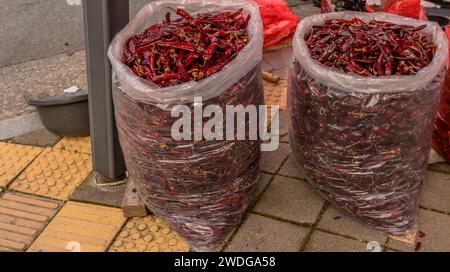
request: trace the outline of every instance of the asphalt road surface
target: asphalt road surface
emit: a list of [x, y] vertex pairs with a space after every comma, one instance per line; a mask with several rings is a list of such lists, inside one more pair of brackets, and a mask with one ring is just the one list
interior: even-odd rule
[[[2, 67], [29, 60], [42, 58], [60, 53], [70, 53], [84, 48], [83, 12], [80, 0], [0, 0], [0, 67]], [[152, 2], [148, 0], [130, 0], [132, 15], [146, 3]]]

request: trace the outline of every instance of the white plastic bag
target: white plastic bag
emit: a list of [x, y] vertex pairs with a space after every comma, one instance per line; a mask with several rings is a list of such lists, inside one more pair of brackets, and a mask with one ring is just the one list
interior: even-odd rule
[[[202, 97], [204, 107], [217, 104], [225, 114], [226, 105], [261, 105], [264, 99], [261, 72], [263, 40], [263, 30], [258, 6], [254, 3], [245, 1], [217, 1], [169, 0], [146, 5], [129, 24], [115, 38], [110, 46], [109, 55], [113, 68], [113, 95], [116, 119], [120, 141], [130, 178], [134, 181], [137, 191], [149, 209], [158, 216], [162, 218], [197, 251], [211, 251], [219, 249], [227, 235], [241, 220], [253, 199], [257, 183], [260, 153], [260, 142], [256, 140], [239, 141], [235, 140], [175, 140], [171, 133], [171, 128], [178, 118], [171, 117], [171, 109], [176, 105], [186, 105], [192, 110], [195, 97]], [[205, 79], [162, 88], [134, 75], [128, 66], [121, 63], [123, 46], [130, 37], [140, 33], [146, 28], [155, 23], [163, 20], [166, 13], [181, 8], [191, 13], [242, 9], [251, 16], [247, 31], [251, 40], [239, 53], [235, 59], [224, 67], [221, 71]]]
[[[387, 13], [336, 12], [334, 13], [327, 13], [308, 17], [302, 20], [297, 29], [294, 39], [294, 43], [293, 47], [294, 55], [308, 74], [317, 80], [328, 86], [351, 92], [371, 94], [377, 93], [396, 92], [410, 92], [421, 88], [430, 82], [441, 72], [446, 63], [448, 43], [444, 32], [442, 31], [437, 23], [412, 19]], [[325, 67], [315, 60], [311, 58], [309, 49], [304, 40], [304, 37], [314, 25], [323, 25], [326, 20], [337, 19], [347, 19], [358, 18], [365, 21], [376, 20], [390, 22], [397, 24], [414, 26], [427, 25], [427, 27], [421, 31], [431, 36], [434, 43], [438, 46], [432, 62], [426, 67], [413, 76], [365, 77], [352, 74], [346, 74], [329, 67]]]
[[[447, 42], [442, 31], [436, 23], [426, 22], [384, 13], [373, 13], [341, 12], [323, 14], [305, 18], [300, 24], [294, 38], [294, 60], [290, 69], [288, 95], [288, 106], [290, 114], [290, 141], [292, 153], [305, 177], [321, 195], [341, 209], [371, 228], [397, 235], [403, 235], [413, 228], [416, 223], [420, 195], [426, 174], [427, 161], [431, 146], [431, 134], [443, 81], [443, 71], [447, 56]], [[350, 20], [356, 17], [368, 23], [372, 19], [404, 25], [417, 26], [427, 24], [423, 32], [428, 33], [437, 47], [434, 58], [430, 64], [413, 76], [399, 76], [365, 77], [350, 73], [344, 73], [313, 60], [304, 38], [314, 25], [323, 25], [327, 19], [345, 19]]]
[[[137, 101], [144, 101], [158, 106], [167, 109], [174, 105], [192, 102], [194, 97], [203, 97], [204, 101], [218, 96], [242, 78], [242, 76], [248, 73], [261, 62], [263, 49], [263, 28], [259, 8], [257, 5], [246, 0], [240, 1], [226, 0], [222, 1], [208, 0], [201, 1], [191, 0], [165, 0], [163, 1], [153, 2], [143, 7], [140, 11], [123, 30], [119, 32], [113, 40], [109, 49], [108, 53], [114, 72], [123, 88], [126, 90], [128, 95]], [[243, 8], [251, 17], [247, 30], [250, 38], [250, 42], [239, 54], [232, 62], [227, 65], [219, 72], [206, 79], [197, 82], [195, 81], [165, 88], [161, 88], [143, 79], [139, 78], [134, 75], [129, 67], [122, 63], [123, 46], [128, 39], [133, 36], [142, 32], [147, 27], [152, 24], [163, 21], [166, 13], [178, 8], [183, 8], [194, 15], [197, 11], [207, 12], [211, 12], [230, 9], [235, 10]]]

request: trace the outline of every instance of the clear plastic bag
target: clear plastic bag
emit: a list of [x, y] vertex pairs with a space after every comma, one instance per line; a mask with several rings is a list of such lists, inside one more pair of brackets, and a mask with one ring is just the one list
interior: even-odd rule
[[[208, 0], [165, 0], [163, 1], [153, 2], [143, 7], [124, 29], [117, 34], [111, 43], [108, 53], [112, 66], [122, 86], [133, 99], [147, 102], [158, 106], [161, 108], [169, 109], [175, 105], [192, 102], [195, 96], [201, 96], [205, 100], [216, 97], [241, 79], [243, 75], [251, 70], [261, 62], [263, 52], [262, 48], [263, 42], [263, 29], [260, 12], [258, 6], [254, 3], [246, 0], [240, 1], [226, 0], [222, 1]], [[219, 72], [206, 79], [196, 82], [190, 82], [169, 87], [161, 88], [141, 78], [135, 77], [130, 68], [122, 63], [123, 46], [129, 38], [145, 30], [145, 27], [164, 20], [166, 12], [172, 12], [178, 8], [182, 8], [193, 14], [199, 11], [206, 12], [212, 12], [229, 9], [234, 10], [244, 8], [251, 17], [247, 31], [251, 39], [249, 43], [230, 64], [226, 66]]]
[[[415, 225], [419, 199], [423, 181], [425, 177], [428, 155], [430, 150], [432, 129], [443, 81], [443, 70], [447, 54], [447, 40], [437, 24], [381, 13], [369, 14], [353, 12], [341, 12], [324, 14], [305, 18], [299, 26], [294, 39], [294, 59], [290, 72], [288, 92], [288, 106], [291, 118], [290, 123], [290, 140], [292, 152], [305, 176], [321, 195], [341, 209], [372, 228], [397, 235], [403, 235]], [[311, 58], [304, 36], [314, 25], [322, 25], [326, 19], [351, 19], [355, 17], [367, 21], [376, 20], [416, 26], [426, 23], [425, 33], [431, 36], [437, 47], [435, 56], [431, 64], [413, 76], [364, 77], [353, 74], [344, 74], [332, 68], [326, 67]]]
[[[228, 234], [239, 223], [253, 199], [257, 179], [260, 154], [260, 141], [174, 140], [171, 134], [172, 125], [180, 118], [171, 117], [171, 109], [176, 105], [188, 105], [193, 115], [194, 97], [203, 97], [203, 109], [209, 105], [218, 105], [223, 111], [225, 121], [225, 106], [230, 105], [261, 105], [263, 101], [263, 89], [260, 64], [262, 59], [263, 33], [259, 10], [256, 4], [244, 1], [207, 1], [171, 0], [160, 2], [154, 2], [144, 7], [127, 27], [116, 36], [110, 47], [109, 56], [113, 65], [113, 95], [116, 119], [120, 140], [130, 177], [134, 182], [138, 192], [150, 210], [170, 224], [195, 250], [202, 251], [216, 250], [221, 245]], [[154, 22], [162, 20], [169, 7], [175, 9], [180, 7], [193, 13], [241, 9], [252, 15], [248, 29], [250, 41], [237, 57], [221, 71], [206, 79], [164, 88], [155, 87], [148, 82], [134, 76], [129, 68], [121, 63], [122, 46], [126, 40]], [[203, 123], [207, 122], [210, 118], [203, 118]], [[194, 114], [190, 119], [194, 121]]]

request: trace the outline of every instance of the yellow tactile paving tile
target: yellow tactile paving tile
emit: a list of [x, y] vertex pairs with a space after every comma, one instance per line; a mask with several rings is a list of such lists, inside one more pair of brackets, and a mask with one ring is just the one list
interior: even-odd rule
[[0, 142], [0, 186], [5, 186], [13, 180], [32, 160], [36, 158], [43, 149], [42, 148], [20, 145]]
[[59, 141], [54, 147], [63, 150], [67, 150], [89, 154], [91, 153], [91, 142], [90, 137], [65, 137]]
[[122, 211], [119, 209], [96, 205], [74, 202], [68, 202], [60, 211], [31, 246], [28, 251], [33, 252], [41, 251], [44, 252], [60, 252], [78, 250], [82, 252], [101, 252], [106, 251], [114, 237], [116, 236], [127, 219], [122, 215]]
[[0, 252], [5, 251], [23, 251], [28, 248], [37, 235], [40, 233], [57, 212], [61, 204], [56, 201], [20, 194], [5, 193], [4, 195], [0, 196]]
[[190, 248], [187, 243], [162, 220], [154, 216], [148, 216], [141, 218], [132, 218], [124, 227], [113, 244], [110, 249], [111, 252], [188, 252]]
[[265, 104], [269, 106], [274, 105], [279, 105], [280, 109], [286, 109], [287, 107], [287, 81], [285, 80], [281, 80], [277, 83], [272, 83], [268, 81], [264, 80], [264, 86]]
[[17, 191], [29, 193], [36, 195], [48, 197], [61, 200], [67, 200], [80, 184], [85, 180], [92, 170], [92, 163], [90, 154], [79, 153], [51, 148], [46, 148], [15, 181], [11, 184], [10, 188]]

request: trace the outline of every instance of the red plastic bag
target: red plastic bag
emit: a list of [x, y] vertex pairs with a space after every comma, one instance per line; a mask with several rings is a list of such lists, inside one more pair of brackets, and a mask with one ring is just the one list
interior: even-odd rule
[[[438, 111], [436, 120], [434, 125], [433, 138], [432, 144], [434, 149], [450, 163], [450, 56], [449, 55], [446, 76], [442, 92], [441, 100]], [[445, 32], [450, 43], [450, 25], [445, 27]], [[449, 53], [450, 55], [450, 48], [449, 46]]]
[[292, 36], [293, 35], [300, 20], [292, 11], [286, 1], [282, 0], [255, 0], [258, 4], [260, 8], [263, 23], [264, 27], [264, 48], [269, 48], [277, 45], [284, 40]]
[[[387, 0], [382, 9], [383, 12], [394, 14], [415, 19], [424, 20], [428, 20], [426, 15], [424, 6], [422, 6], [420, 0]], [[366, 11], [370, 13], [376, 12], [377, 11], [373, 8], [366, 2]]]

